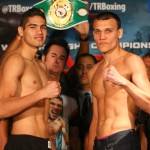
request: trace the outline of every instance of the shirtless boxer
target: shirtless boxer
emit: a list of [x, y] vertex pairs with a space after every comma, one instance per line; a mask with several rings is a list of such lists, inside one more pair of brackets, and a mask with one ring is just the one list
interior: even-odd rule
[[98, 63], [90, 70], [89, 75], [90, 82], [93, 95], [93, 115], [92, 122], [90, 128], [89, 150], [93, 150], [93, 142], [95, 137], [94, 150], [140, 150], [140, 144], [138, 136], [135, 130], [135, 115], [137, 111], [137, 106], [146, 111], [150, 112], [149, 104], [150, 100], [150, 84], [147, 75], [146, 69], [144, 64], [141, 58], [134, 54], [128, 52], [124, 50], [120, 47], [119, 40], [123, 34], [123, 30], [121, 26], [120, 18], [116, 14], [109, 12], [103, 12], [98, 14], [93, 24], [93, 31], [94, 39], [96, 43], [97, 47], [103, 55], [103, 60]]
[[1, 64], [0, 69], [1, 74], [0, 75], [0, 118], [5, 118], [13, 116], [13, 123], [12, 127], [11, 134], [5, 147], [6, 150], [14, 150], [18, 149], [23, 150], [31, 149], [38, 150], [48, 150], [48, 144], [47, 123], [49, 106], [49, 102], [48, 98], [54, 98], [60, 94], [60, 87], [59, 83], [55, 81], [53, 82], [48, 81], [46, 70], [46, 66], [40, 61], [35, 58], [36, 53], [39, 47], [43, 45], [45, 41], [47, 32], [46, 27], [46, 20], [44, 14], [40, 9], [32, 8], [23, 14], [20, 25], [18, 28], [18, 32], [21, 37], [21, 42], [19, 46], [16, 50], [11, 51], [6, 54]]
[[150, 82], [150, 53], [148, 53], [144, 55], [143, 60], [146, 66], [148, 77]]
[[68, 136], [66, 123], [65, 121], [60, 115], [61, 112], [63, 107], [63, 101], [61, 97], [57, 97], [52, 99], [51, 98], [50, 103], [49, 115], [48, 124], [49, 138], [51, 142], [53, 142], [54, 147], [51, 148], [55, 150], [57, 150], [56, 145], [56, 136], [57, 134], [61, 129], [66, 145], [70, 144], [69, 143], [69, 141]]
[[[63, 70], [65, 66], [66, 61], [68, 57], [69, 53], [67, 52], [68, 48], [68, 47], [66, 44], [64, 45], [64, 42], [60, 43], [59, 44], [60, 40], [58, 40], [56, 39], [61, 39], [59, 38], [53, 38], [54, 39], [50, 40], [52, 45], [49, 44], [45, 47], [49, 48], [48, 51], [46, 50], [44, 53], [44, 55], [46, 51], [47, 51], [46, 56], [45, 59], [43, 56], [43, 61], [46, 65], [49, 72], [49, 80], [53, 80], [57, 81], [61, 80], [61, 75]], [[82, 24], [75, 26], [76, 30], [78, 31], [80, 35], [80, 39], [83, 39], [83, 41], [80, 41], [80, 47], [78, 53], [82, 53], [86, 51], [88, 43], [88, 42], [84, 40], [87, 36], [86, 33], [88, 32], [89, 24], [86, 22], [82, 23]], [[63, 98], [66, 102], [62, 103], [66, 106], [63, 112], [65, 118], [69, 117], [71, 118], [72, 113], [71, 111], [73, 110], [73, 114], [76, 107], [76, 105], [74, 99], [71, 98], [64, 95]], [[69, 147], [75, 149], [75, 150], [80, 148], [77, 147], [79, 147], [76, 141], [79, 141], [78, 135], [76, 130], [74, 126], [73, 127], [69, 126], [69, 131], [70, 137], [74, 137], [69, 139]], [[20, 41], [21, 37], [19, 36], [17, 36], [8, 46], [6, 50], [5, 54], [7, 54], [6, 52], [12, 51], [17, 48], [20, 44]], [[7, 131], [6, 134], [0, 132], [0, 144], [1, 146], [1, 137], [3, 137], [7, 135]], [[66, 145], [63, 142], [62, 147], [63, 150], [65, 146], [66, 150], [67, 149]], [[0, 123], [0, 130], [1, 132], [1, 124], [2, 120]], [[70, 107], [70, 104], [75, 107]], [[73, 109], [68, 109], [67, 109], [68, 107]], [[58, 41], [56, 42], [55, 43], [55, 39]], [[61, 141], [60, 141], [58, 144], [57, 142], [58, 146]], [[57, 67], [55, 66], [56, 64], [57, 66]], [[63, 44], [63, 45], [59, 45], [62, 44]], [[51, 47], [46, 47], [49, 46]], [[65, 47], [66, 45], [67, 47]], [[54, 56], [55, 54], [55, 58]], [[54, 66], [56, 67], [53, 67]], [[3, 129], [2, 130], [3, 132]]]

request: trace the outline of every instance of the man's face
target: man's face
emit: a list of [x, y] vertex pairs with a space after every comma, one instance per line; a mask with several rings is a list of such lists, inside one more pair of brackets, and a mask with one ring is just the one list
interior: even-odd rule
[[144, 58], [143, 59], [143, 60], [146, 66], [148, 77], [150, 81], [150, 57], [146, 57]]
[[50, 107], [49, 112], [50, 118], [51, 120], [55, 120], [59, 117], [61, 110], [62, 112], [62, 106], [63, 108], [62, 104], [63, 105], [61, 100], [58, 99], [58, 98], [54, 98], [50, 100]]
[[119, 46], [119, 38], [121, 38], [123, 33], [123, 30], [122, 29], [118, 29], [117, 23], [115, 19], [110, 19], [106, 20], [95, 20], [93, 26], [93, 33], [94, 39], [96, 43], [98, 49], [103, 53], [108, 53], [112, 51], [117, 47]]
[[40, 16], [36, 16], [32, 17], [29, 17], [24, 29], [21, 26], [20, 29], [20, 33], [23, 37], [24, 42], [29, 46], [32, 47], [40, 48], [39, 47], [43, 46], [43, 45], [45, 41], [47, 32], [46, 25], [46, 21]]
[[53, 45], [49, 48], [49, 52], [47, 53], [45, 62], [48, 70], [51, 72], [57, 73], [60, 74], [63, 72], [65, 65], [67, 57], [67, 55], [66, 50], [62, 47], [57, 45]]
[[93, 59], [94, 58], [92, 58], [89, 56], [84, 56], [86, 57], [81, 57], [78, 61], [76, 68], [77, 78], [78, 76], [78, 81], [81, 86], [88, 85], [89, 85], [88, 75], [88, 71], [92, 68], [95, 63]]

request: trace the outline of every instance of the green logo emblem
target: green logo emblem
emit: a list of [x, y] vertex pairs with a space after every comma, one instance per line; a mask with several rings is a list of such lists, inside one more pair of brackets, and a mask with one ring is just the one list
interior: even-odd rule
[[44, 11], [47, 21], [47, 26], [51, 28], [62, 30], [70, 28], [73, 26], [74, 26], [83, 22], [86, 22], [88, 18], [88, 14], [87, 3], [84, 2], [80, 0], [44, 0], [40, 2], [33, 5], [33, 7], [42, 9]]

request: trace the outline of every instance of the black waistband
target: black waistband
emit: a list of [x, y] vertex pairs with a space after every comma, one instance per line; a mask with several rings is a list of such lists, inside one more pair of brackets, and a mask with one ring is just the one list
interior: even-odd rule
[[18, 140], [23, 141], [21, 140], [27, 141], [25, 140], [33, 141], [36, 142], [34, 141], [41, 142], [46, 142], [47, 144], [48, 140], [48, 139], [43, 138], [31, 135], [20, 134], [18, 135], [11, 134], [9, 137], [9, 140], [16, 140], [20, 141]]

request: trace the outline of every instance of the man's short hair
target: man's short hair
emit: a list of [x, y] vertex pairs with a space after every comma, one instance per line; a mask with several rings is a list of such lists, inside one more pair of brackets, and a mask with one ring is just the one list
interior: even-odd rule
[[23, 14], [21, 18], [20, 25], [21, 26], [24, 28], [25, 28], [25, 24], [27, 23], [29, 17], [40, 16], [46, 21], [46, 19], [45, 15], [43, 11], [37, 8], [32, 8], [30, 9]]
[[150, 53], [146, 53], [143, 57], [143, 58], [150, 57]]
[[121, 21], [119, 17], [119, 16], [112, 12], [109, 12], [105, 11], [107, 12], [102, 12], [97, 15], [95, 19], [96, 20], [105, 20], [112, 19], [112, 18], [116, 20], [118, 27], [119, 30], [121, 27]]
[[56, 98], [63, 102], [63, 98], [61, 96], [57, 96]]
[[75, 63], [75, 67], [77, 65], [80, 58], [89, 57], [91, 57], [96, 65], [97, 61], [94, 55], [88, 53], [84, 53], [79, 55], [76, 57]]
[[69, 46], [67, 42], [67, 41], [60, 37], [55, 37], [53, 38], [48, 42], [43, 51], [43, 54], [46, 56], [49, 51], [50, 47], [53, 45], [57, 45], [63, 47], [65, 50], [67, 55], [66, 59], [67, 61], [70, 51]]

